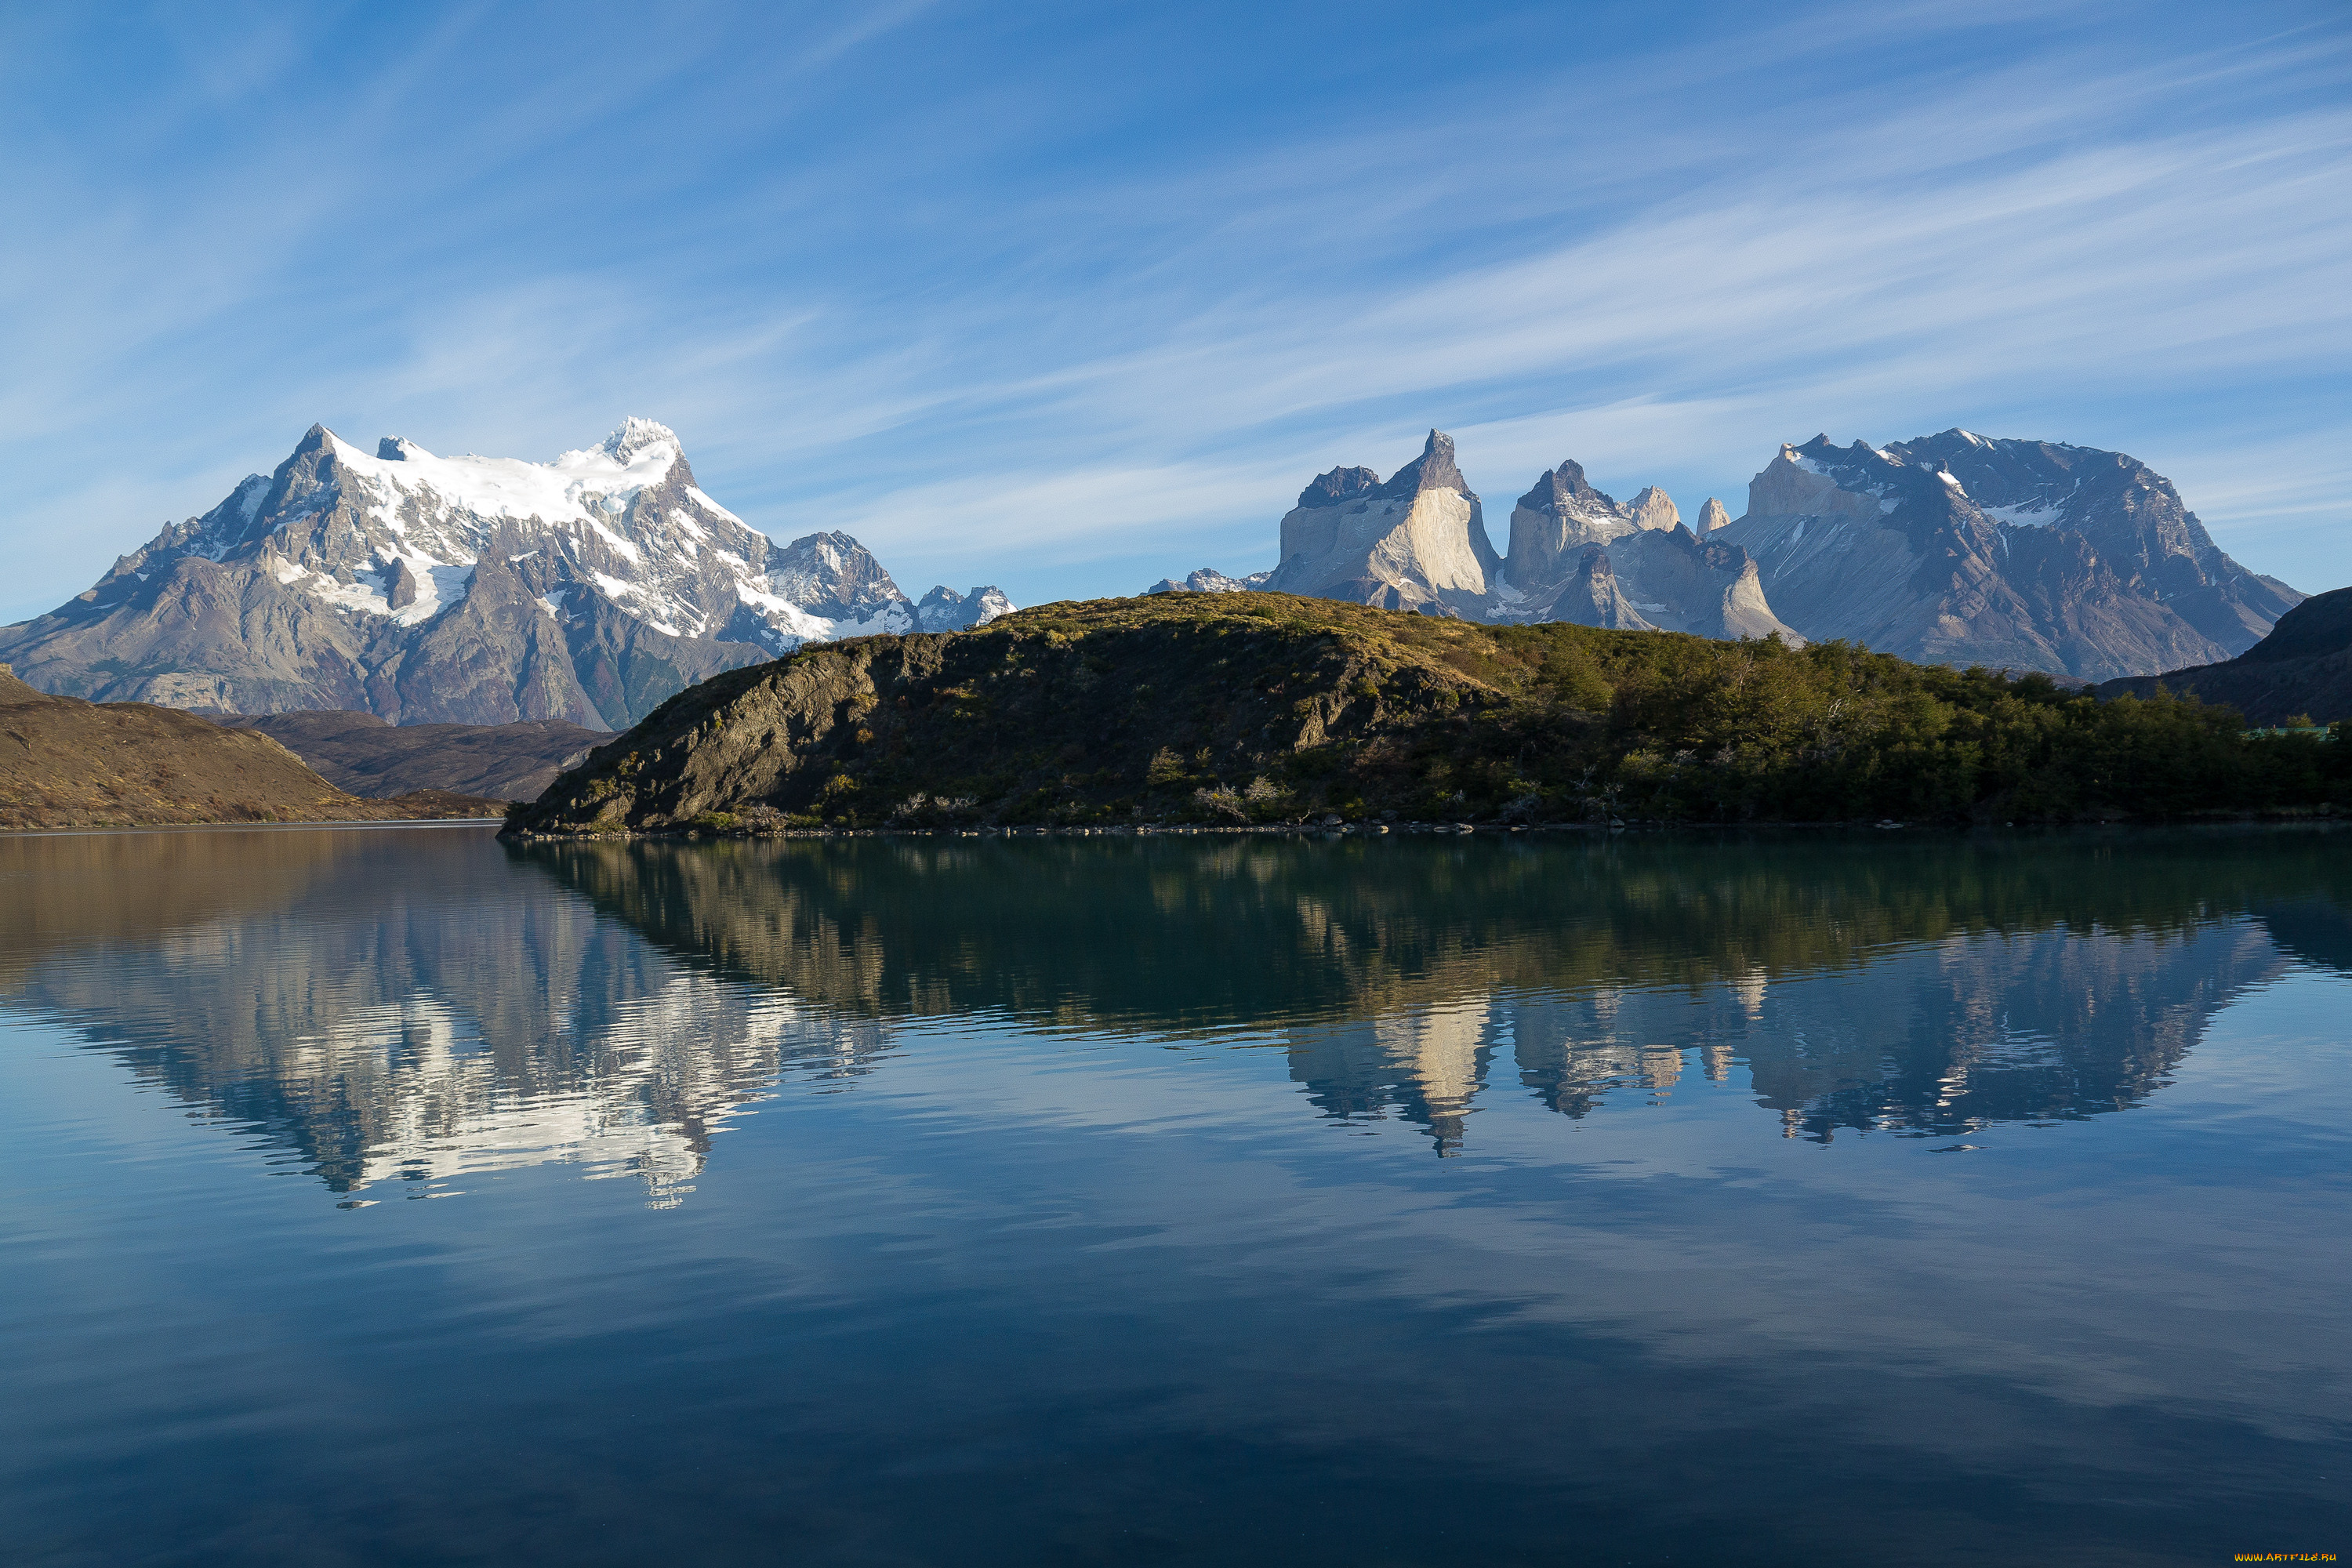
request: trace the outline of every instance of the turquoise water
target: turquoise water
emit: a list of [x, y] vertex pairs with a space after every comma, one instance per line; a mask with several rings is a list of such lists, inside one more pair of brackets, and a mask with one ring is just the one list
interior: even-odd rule
[[9, 1563], [2192, 1563], [2352, 1544], [2352, 841], [2319, 831], [1950, 840], [919, 840], [507, 848], [478, 828], [96, 834], [0, 840], [0, 1552]]

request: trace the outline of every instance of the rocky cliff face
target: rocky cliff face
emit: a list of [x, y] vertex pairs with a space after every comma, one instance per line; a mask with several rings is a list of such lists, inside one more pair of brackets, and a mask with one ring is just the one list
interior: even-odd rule
[[600, 445], [542, 462], [435, 455], [411, 442], [387, 437], [370, 455], [316, 426], [272, 476], [252, 475], [209, 513], [167, 528], [71, 602], [32, 622], [0, 629], [0, 650], [35, 687], [61, 694], [247, 713], [348, 708], [401, 722], [505, 723], [546, 718], [604, 730], [631, 723], [686, 684], [822, 639], [916, 628], [917, 609], [863, 546], [842, 533], [814, 533], [780, 550], [700, 489], [674, 432], [634, 417]]
[[1556, 470], [1539, 476], [1533, 488], [1516, 503], [1509, 522], [1509, 556], [1504, 575], [1522, 595], [1537, 585], [1557, 580], [1580, 563], [1584, 546], [1604, 543], [1634, 531], [1638, 525], [1612, 498], [1591, 486], [1580, 464], [1567, 459]]
[[2096, 679], [2215, 660], [2247, 647], [2301, 596], [2284, 584], [2247, 573], [2217, 548], [2167, 480], [2125, 455], [2038, 442], [1995, 440], [1955, 430], [1879, 449], [1859, 441], [1841, 449], [1822, 438], [1784, 449], [1751, 483], [1748, 513], [1721, 534], [1754, 554], [1774, 610], [1813, 637], [1842, 637], [1917, 660], [2042, 670]]
[[2283, 583], [2251, 573], [2219, 549], [2169, 480], [2126, 454], [2054, 443], [1990, 438], [1956, 429], [1890, 447], [1887, 451], [1915, 465], [1939, 464], [1986, 517], [2012, 527], [2053, 529], [2081, 535], [2128, 592], [2155, 599], [2220, 647], [2240, 652], [2266, 635], [2283, 614], [2304, 596]]
[[1739, 547], [1714, 540], [1703, 541], [1679, 523], [1667, 530], [1641, 530], [1607, 546], [1586, 545], [1567, 574], [1556, 584], [1538, 586], [1519, 601], [1499, 605], [1486, 618], [1497, 621], [1561, 621], [1635, 630], [1672, 630], [1726, 639], [1778, 636], [1794, 647], [1807, 640], [1775, 615], [1763, 592], [1756, 564]]
[[2104, 679], [2218, 659], [2252, 645], [2300, 595], [2282, 583], [2249, 573], [2219, 550], [2168, 480], [2126, 455], [2042, 442], [1995, 440], [1956, 430], [1885, 447], [1832, 447], [1824, 437], [1783, 450], [1751, 483], [1747, 514], [1735, 522], [1719, 499], [1707, 498], [1692, 530], [1669, 495], [1650, 486], [1623, 504], [1592, 486], [1573, 459], [1541, 476], [1511, 511], [1508, 557], [1496, 563], [1448, 437], [1433, 431], [1423, 458], [1384, 485], [1371, 468], [1337, 468], [1310, 483], [1282, 524], [1283, 564], [1261, 582], [1204, 570], [1150, 591], [1256, 587], [1499, 622], [1567, 621], [1611, 628], [1676, 630], [1723, 638], [1844, 639], [1916, 660]]
[[1267, 591], [1341, 599], [1394, 609], [1440, 609], [1475, 617], [1482, 614], [1501, 563], [1486, 534], [1480, 501], [1456, 467], [1451, 437], [1433, 429], [1422, 455], [1382, 485], [1370, 468], [1337, 468], [1310, 483], [1281, 523], [1282, 563], [1264, 584]]

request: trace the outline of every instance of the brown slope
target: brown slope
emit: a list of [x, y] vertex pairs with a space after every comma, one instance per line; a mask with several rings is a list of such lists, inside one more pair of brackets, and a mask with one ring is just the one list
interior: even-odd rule
[[96, 704], [37, 692], [0, 663], [0, 830], [260, 821], [320, 822], [495, 815], [499, 804], [442, 792], [424, 792], [388, 801], [362, 800], [342, 793], [267, 735], [225, 729], [177, 710], [134, 703]]
[[2175, 695], [2193, 694], [2204, 702], [2236, 707], [2252, 725], [2273, 726], [2306, 715], [2321, 725], [2352, 718], [2352, 587], [2315, 595], [2284, 613], [2268, 637], [2234, 659], [2174, 670], [2160, 676], [2108, 680], [2097, 689], [2099, 697], [2154, 696], [2159, 688]]
[[260, 731], [277, 741], [339, 788], [356, 795], [382, 800], [428, 788], [499, 800], [534, 800], [565, 768], [574, 765], [593, 747], [613, 738], [610, 733], [547, 719], [497, 725], [438, 724], [392, 725], [373, 714], [345, 710], [312, 710], [273, 714], [215, 716], [224, 726]]

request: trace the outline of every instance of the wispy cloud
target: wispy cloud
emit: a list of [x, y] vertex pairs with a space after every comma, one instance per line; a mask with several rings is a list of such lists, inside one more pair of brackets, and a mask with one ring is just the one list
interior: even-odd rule
[[[452, 10], [409, 35], [331, 49], [321, 30], [255, 22], [173, 74], [86, 139], [16, 120], [45, 154], [22, 167], [17, 236], [0, 247], [0, 325], [17, 363], [0, 389], [0, 461], [31, 474], [7, 530], [17, 616], [62, 599], [165, 516], [198, 511], [314, 420], [440, 447], [548, 455], [638, 412], [677, 425], [709, 488], [776, 535], [847, 526], [906, 576], [1126, 591], [1134, 562], [1179, 572], [1238, 544], [1272, 555], [1274, 521], [1308, 474], [1343, 460], [1396, 467], [1433, 423], [1452, 428], [1495, 516], [1540, 468], [1573, 454], [1608, 483], [1730, 500], [1782, 438], [1910, 436], [1952, 424], [2168, 454], [2188, 497], [2253, 564], [2313, 587], [2352, 579], [2352, 545], [2310, 525], [2347, 500], [2346, 356], [2352, 341], [2352, 114], [2344, 108], [2351, 27], [2294, 6], [2166, 32], [2106, 7], [1823, 6], [1697, 37], [1580, 31], [1581, 53], [1550, 64], [1542, 18], [1500, 12], [1441, 42], [1230, 18], [1192, 54], [1160, 16], [1003, 23], [958, 6], [895, 5], [775, 27], [727, 5], [677, 13], [669, 26], [517, 29], [499, 10]], [[28, 35], [36, 57], [72, 52], [55, 28]]]

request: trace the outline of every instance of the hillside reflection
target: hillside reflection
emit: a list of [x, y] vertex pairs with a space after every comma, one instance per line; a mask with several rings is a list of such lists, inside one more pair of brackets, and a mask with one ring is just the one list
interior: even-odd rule
[[1444, 1154], [1475, 1143], [1474, 1116], [1496, 1095], [1528, 1097], [1571, 1119], [1711, 1081], [1744, 1088], [1788, 1135], [1828, 1140], [1851, 1128], [1941, 1137], [2002, 1121], [2060, 1121], [2131, 1107], [2159, 1089], [2220, 1007], [2294, 963], [2352, 965], [2352, 893], [2330, 837], [2307, 833], [2092, 840], [1583, 843], [1226, 839], [938, 840], [499, 847], [479, 831], [252, 831], [0, 840], [0, 1000], [70, 1023], [158, 1088], [293, 1156], [338, 1193], [435, 1190], [471, 1173], [560, 1159], [645, 1181], [657, 1204], [685, 1194], [729, 1120], [785, 1079], [871, 1072], [911, 1022], [982, 1017], [1021, 1028], [1272, 1041], [1316, 1114], [1410, 1121]]
[[647, 845], [536, 846], [518, 851], [687, 963], [874, 1018], [992, 1013], [1042, 1025], [1196, 1036], [1243, 1028], [1279, 1031], [1314, 1105], [1337, 1118], [1402, 1116], [1452, 1152], [1500, 1063], [1552, 1110], [1581, 1117], [1614, 1095], [1666, 1093], [1690, 1070], [1719, 1082], [1739, 1069], [1790, 1135], [1828, 1140], [1842, 1127], [1946, 1135], [1999, 1121], [2069, 1120], [2134, 1105], [2161, 1084], [2218, 1007], [2296, 958], [2342, 968], [2352, 955], [2352, 889], [2325, 833], [1884, 843], [1880, 841], [1647, 842], [884, 840], [697, 847]]

